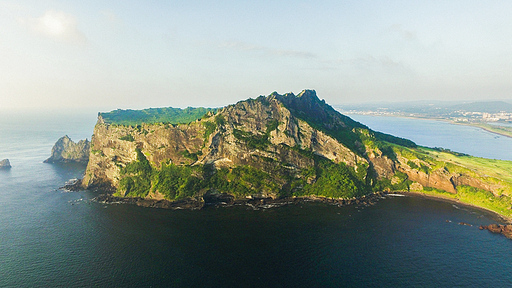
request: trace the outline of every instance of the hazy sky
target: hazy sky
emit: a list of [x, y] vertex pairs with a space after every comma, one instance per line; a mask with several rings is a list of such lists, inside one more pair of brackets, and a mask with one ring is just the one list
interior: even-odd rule
[[512, 99], [512, 1], [433, 0], [425, 1], [131, 1], [46, 1], [0, 1], [0, 109], [83, 107], [97, 109], [201, 106], [218, 107], [250, 97], [269, 94], [274, 91], [299, 93], [303, 89], [315, 89], [320, 97], [333, 104], [389, 100], [394, 101], [436, 99], [447, 100]]

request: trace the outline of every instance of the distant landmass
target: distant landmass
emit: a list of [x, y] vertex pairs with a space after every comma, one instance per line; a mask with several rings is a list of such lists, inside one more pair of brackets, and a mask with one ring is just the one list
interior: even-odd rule
[[246, 100], [219, 109], [199, 108], [176, 109], [172, 108], [149, 109], [138, 111], [116, 110], [109, 113], [100, 113], [92, 137], [88, 164], [81, 186], [110, 192], [101, 199], [108, 201], [126, 201], [144, 206], [172, 208], [200, 208], [206, 205], [231, 205], [235, 203], [280, 203], [304, 198], [325, 199], [340, 204], [364, 198], [379, 192], [413, 192], [447, 198], [489, 209], [507, 217], [511, 217], [512, 173], [512, 162], [484, 159], [456, 153], [445, 149], [420, 147], [410, 140], [376, 132], [340, 113], [318, 98], [314, 90], [305, 90], [297, 95], [290, 93], [282, 95], [277, 93]]
[[397, 116], [444, 120], [459, 124], [464, 124], [478, 127], [491, 132], [505, 136], [512, 137], [512, 103], [501, 101], [468, 102], [468, 103], [417, 101], [419, 102], [389, 103], [350, 105], [340, 105], [336, 106], [341, 113], [352, 114], [360, 114], [386, 116]]
[[512, 103], [500, 101], [460, 102], [424, 101], [414, 101], [412, 102], [394, 102], [371, 103], [363, 104], [341, 105], [335, 105], [335, 107], [345, 111], [390, 111], [408, 113], [445, 116], [460, 112], [502, 113], [500, 112], [512, 113]]
[[503, 112], [508, 113], [512, 113], [512, 103], [501, 101], [486, 101], [482, 102], [474, 102], [457, 104], [452, 106], [448, 107], [448, 109], [470, 112], [498, 113]]

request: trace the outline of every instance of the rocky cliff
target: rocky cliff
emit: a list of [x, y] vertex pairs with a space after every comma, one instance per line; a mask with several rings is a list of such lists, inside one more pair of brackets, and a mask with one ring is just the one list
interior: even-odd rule
[[76, 162], [83, 163], [88, 163], [89, 157], [90, 143], [87, 139], [81, 140], [77, 143], [73, 142], [66, 134], [58, 140], [53, 147], [51, 152], [51, 156], [43, 162], [48, 163]]
[[373, 131], [367, 127], [339, 113], [317, 97], [315, 91], [306, 90], [297, 95], [290, 93], [283, 95], [277, 93], [243, 101], [205, 114], [201, 119], [188, 123], [143, 123], [129, 126], [108, 122], [99, 115], [91, 142], [91, 151], [83, 185], [88, 188], [100, 188], [115, 192], [115, 196], [174, 200], [216, 194], [227, 194], [236, 197], [281, 197], [315, 195], [337, 198], [359, 197], [377, 191], [423, 191], [431, 189], [456, 194], [461, 188], [470, 187], [498, 195], [510, 195], [510, 184], [463, 167], [436, 159], [410, 141]]

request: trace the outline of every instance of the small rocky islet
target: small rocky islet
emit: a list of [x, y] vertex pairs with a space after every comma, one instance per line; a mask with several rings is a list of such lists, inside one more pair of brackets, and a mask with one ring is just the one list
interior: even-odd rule
[[52, 149], [50, 157], [43, 162], [46, 163], [80, 163], [87, 164], [89, 159], [90, 149], [90, 142], [86, 139], [75, 143], [67, 134], [59, 139], [54, 145]]
[[0, 161], [0, 169], [10, 169], [12, 167], [9, 160], [8, 159], [4, 159]]

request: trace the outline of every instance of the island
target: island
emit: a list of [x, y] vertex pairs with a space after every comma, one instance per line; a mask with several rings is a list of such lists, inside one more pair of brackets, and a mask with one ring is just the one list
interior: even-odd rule
[[0, 169], [10, 169], [11, 167], [10, 161], [8, 159], [4, 159], [0, 161]]
[[90, 151], [90, 143], [87, 139], [81, 140], [77, 143], [71, 140], [67, 134], [58, 140], [53, 147], [51, 153], [50, 157], [43, 162], [46, 163], [68, 163], [72, 162], [79, 163], [88, 163]]
[[512, 162], [478, 158], [438, 148], [421, 147], [409, 140], [374, 131], [342, 114], [319, 98], [314, 90], [304, 90], [299, 95], [274, 93], [216, 109], [194, 108], [181, 109], [157, 108], [136, 111], [130, 110], [116, 110], [106, 113], [99, 113], [90, 145], [90, 154], [84, 178], [79, 183], [83, 188], [100, 190], [107, 193], [97, 199], [108, 202], [125, 202], [150, 207], [199, 209], [209, 204], [260, 203], [266, 205], [276, 203], [290, 203], [299, 199], [321, 199], [342, 204], [369, 198], [383, 192], [416, 193], [448, 199], [494, 211], [507, 219], [511, 217], [512, 173]]

